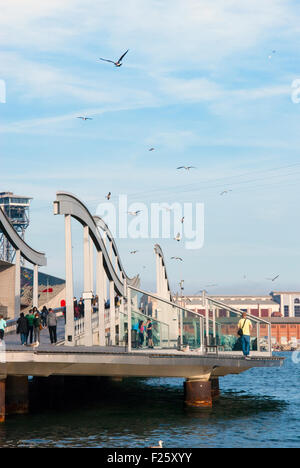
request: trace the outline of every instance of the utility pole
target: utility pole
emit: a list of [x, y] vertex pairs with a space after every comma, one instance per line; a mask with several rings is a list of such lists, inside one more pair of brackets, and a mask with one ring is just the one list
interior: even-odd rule
[[181, 280], [179, 284], [181, 292], [181, 307], [184, 308], [185, 308], [185, 305], [183, 297], [184, 285], [184, 280]]

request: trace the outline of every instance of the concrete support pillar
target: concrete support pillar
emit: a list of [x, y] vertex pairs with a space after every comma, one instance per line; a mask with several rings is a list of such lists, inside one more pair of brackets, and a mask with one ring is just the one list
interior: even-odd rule
[[90, 282], [91, 290], [93, 293], [94, 289], [94, 246], [93, 242], [91, 238], [89, 238], [90, 248]]
[[33, 307], [37, 307], [38, 309], [38, 265], [34, 265], [34, 269], [33, 286]]
[[28, 377], [24, 376], [8, 376], [6, 380], [6, 398], [5, 402], [6, 408], [6, 414], [27, 414], [29, 411], [29, 392]]
[[187, 379], [184, 385], [185, 397], [185, 402], [188, 406], [192, 407], [201, 408], [209, 408], [213, 406], [213, 400], [217, 398], [220, 394], [219, 387], [219, 382], [217, 378], [208, 380], [194, 379]]
[[84, 326], [85, 346], [92, 346], [93, 342], [92, 337], [92, 296], [91, 273], [91, 257], [89, 235], [89, 227], [85, 225], [84, 230], [84, 291], [83, 295], [84, 303]]
[[104, 289], [105, 273], [103, 265], [103, 254], [101, 251], [97, 251], [97, 273], [96, 282], [97, 280], [96, 289], [96, 293], [98, 297], [98, 303], [99, 337], [99, 346], [105, 346], [105, 335], [104, 308], [104, 304], [105, 300], [104, 295]]
[[0, 423], [3, 423], [5, 420], [5, 395], [6, 385], [6, 381], [5, 379], [1, 379], [0, 382]]
[[[128, 324], [128, 352], [131, 352], [132, 348], [132, 316], [131, 297], [131, 289], [126, 287], [127, 291], [127, 304]], [[126, 295], [126, 291], [125, 289], [125, 293]]]
[[66, 273], [66, 315], [65, 338], [65, 344], [72, 347], [75, 343], [74, 332], [74, 305], [73, 298], [74, 300], [73, 281], [73, 271], [72, 248], [71, 216], [66, 214], [65, 219], [65, 251]]
[[15, 263], [15, 309], [14, 318], [18, 318], [20, 314], [21, 306], [21, 298], [20, 294], [21, 288], [21, 254], [20, 250], [16, 250]]
[[110, 340], [113, 347], [116, 343], [115, 328], [116, 328], [115, 319], [115, 295], [114, 282], [110, 280], [109, 285], [110, 305]]

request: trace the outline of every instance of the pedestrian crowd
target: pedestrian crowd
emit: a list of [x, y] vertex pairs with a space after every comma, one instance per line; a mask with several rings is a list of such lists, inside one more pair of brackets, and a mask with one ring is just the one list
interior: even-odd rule
[[17, 322], [17, 332], [20, 336], [21, 344], [25, 346], [29, 344], [32, 345], [33, 343], [40, 344], [40, 331], [48, 327], [50, 339], [51, 344], [57, 344], [57, 318], [55, 312], [49, 307], [49, 311], [45, 305], [41, 312], [35, 307], [29, 310], [26, 315], [22, 312]]

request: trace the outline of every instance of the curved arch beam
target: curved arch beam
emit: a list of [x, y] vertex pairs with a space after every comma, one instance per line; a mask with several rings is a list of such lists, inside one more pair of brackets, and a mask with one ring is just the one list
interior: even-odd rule
[[128, 277], [123, 267], [116, 243], [112, 234], [109, 228], [102, 218], [98, 216], [94, 216], [94, 219], [96, 224], [102, 231], [106, 233], [107, 236], [112, 243], [113, 250], [118, 260], [118, 263], [120, 270], [123, 274], [126, 280], [128, 285], [134, 287], [139, 288], [140, 284], [140, 279], [139, 275], [136, 276], [132, 278]]
[[[103, 265], [107, 276], [109, 280], [114, 282], [115, 288], [119, 295], [124, 296], [125, 294], [123, 281], [120, 280], [111, 261], [104, 242], [98, 231], [98, 226], [95, 220], [85, 205], [73, 194], [66, 192], [57, 192], [56, 200], [54, 203], [55, 214], [70, 215], [74, 218], [84, 227], [88, 226], [90, 235], [97, 250], [103, 252]], [[124, 276], [134, 283], [135, 279], [129, 279], [124, 272]], [[117, 255], [117, 250], [115, 245], [114, 249]], [[120, 266], [120, 261], [118, 256], [118, 261]]]
[[30, 247], [19, 235], [15, 230], [13, 226], [8, 218], [1, 208], [0, 210], [0, 229], [13, 247], [17, 250], [19, 250], [22, 257], [30, 263], [34, 265], [41, 266], [47, 266], [47, 260], [45, 254], [38, 252]]
[[[168, 298], [171, 302], [172, 298], [167, 272], [166, 265], [163, 252], [162, 249], [159, 244], [154, 245], [154, 250], [157, 257], [157, 292], [160, 295], [167, 296], [164, 298]], [[160, 267], [160, 266], [162, 267], [162, 272]]]

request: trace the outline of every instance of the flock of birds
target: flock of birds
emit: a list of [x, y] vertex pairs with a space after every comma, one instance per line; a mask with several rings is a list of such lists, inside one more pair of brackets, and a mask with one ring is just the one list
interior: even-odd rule
[[[118, 60], [113, 60], [100, 57], [99, 60], [102, 61], [113, 64], [115, 67], [120, 68], [123, 64], [123, 60], [128, 55], [129, 49], [122, 54]], [[177, 170], [183, 170], [189, 172], [193, 169], [197, 169], [196, 167], [191, 165], [187, 166], [184, 165], [177, 167]], [[128, 211], [127, 214], [135, 217], [139, 215], [142, 211], [138, 210], [136, 211]], [[93, 120], [93, 117], [83, 116], [78, 116], [77, 118], [83, 121]], [[223, 196], [228, 194], [233, 191], [230, 189], [221, 191], [219, 196]], [[183, 262], [183, 258], [178, 256], [172, 256], [171, 259], [172, 260]], [[174, 239], [174, 241], [180, 242], [182, 238], [179, 231]], [[278, 275], [273, 278], [267, 278], [265, 279], [273, 282], [277, 280], [280, 275]], [[277, 51], [272, 49], [272, 53], [267, 57], [271, 60]], [[111, 198], [112, 194], [110, 191], [105, 198], [109, 201]], [[138, 250], [134, 250], [129, 253], [135, 255], [140, 251]], [[148, 151], [151, 152], [155, 151], [157, 149], [155, 147], [151, 147]], [[218, 285], [209, 285], [206, 287], [214, 287]], [[173, 211], [168, 207], [164, 208], [169, 211]], [[184, 217], [182, 217], [181, 222], [183, 225], [184, 221]]]

